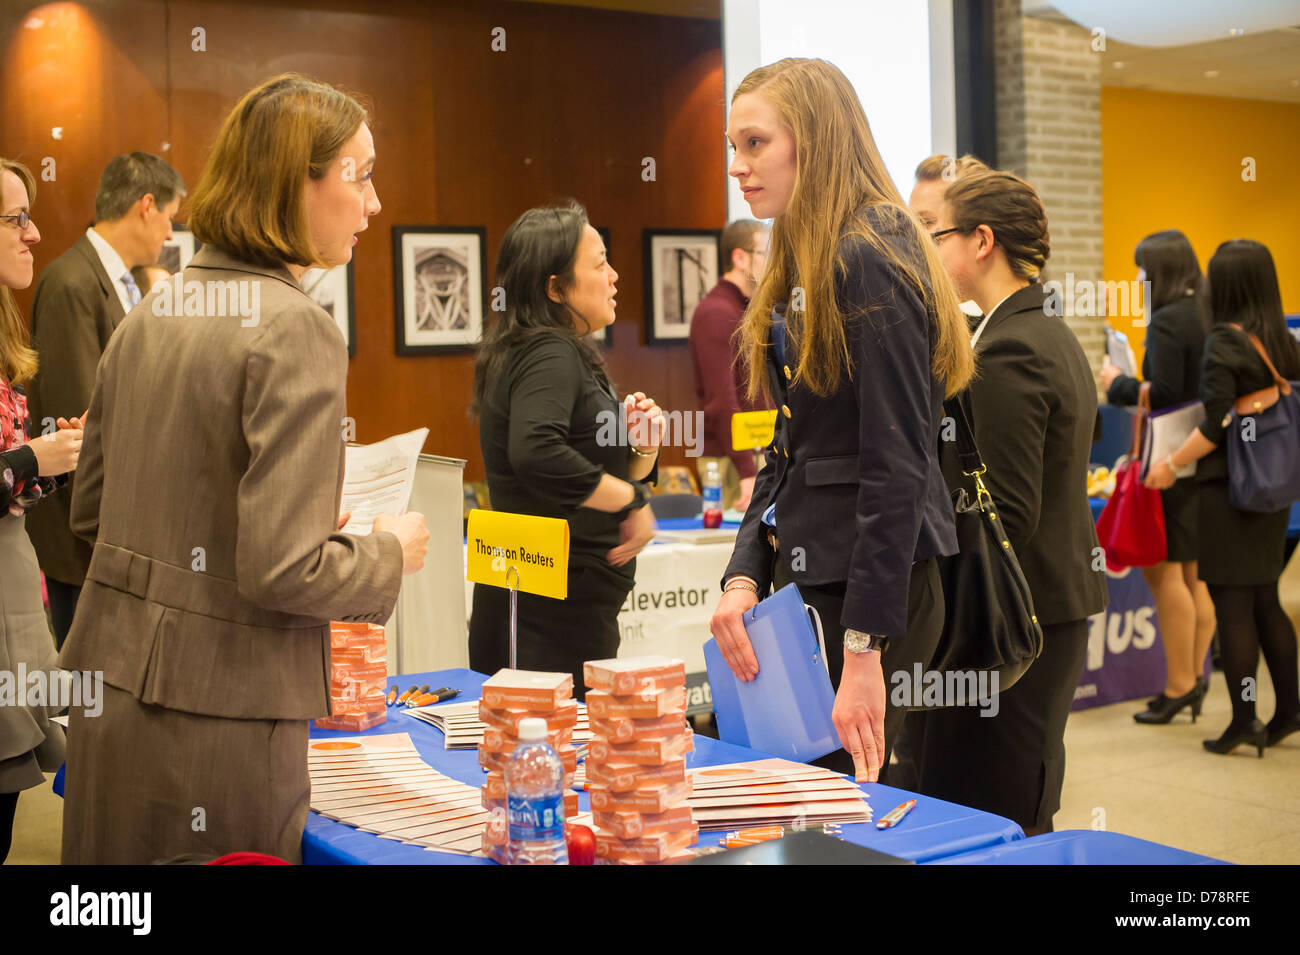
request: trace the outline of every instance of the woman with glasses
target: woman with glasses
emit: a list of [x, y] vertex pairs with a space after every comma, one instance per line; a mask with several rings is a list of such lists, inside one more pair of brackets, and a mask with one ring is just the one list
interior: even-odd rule
[[81, 421], [58, 421], [58, 431], [32, 438], [24, 386], [37, 369], [37, 355], [29, 346], [28, 324], [17, 307], [12, 290], [28, 288], [34, 277], [33, 249], [41, 235], [29, 215], [36, 182], [27, 167], [0, 157], [0, 398], [0, 608], [0, 678], [16, 694], [9, 700], [0, 695], [0, 863], [8, 856], [18, 794], [43, 783], [45, 772], [55, 772], [64, 760], [65, 742], [62, 727], [50, 720], [61, 707], [54, 699], [34, 699], [28, 694], [32, 676], [39, 676], [47, 687], [53, 685], [57, 669], [52, 636], [42, 608], [40, 577], [35, 554], [24, 527], [24, 514], [58, 485], [66, 482], [66, 473], [76, 468], [82, 440]]
[[1033, 187], [1011, 173], [972, 168], [947, 186], [933, 236], [960, 296], [974, 300], [984, 316], [972, 337], [980, 372], [964, 396], [987, 473], [983, 476], [1031, 589], [1044, 644], [1042, 653], [1015, 685], [1000, 692], [996, 711], [961, 706], [915, 714], [907, 721], [920, 792], [1012, 818], [1031, 834], [1048, 831], [1059, 802], [1065, 767], [1064, 727], [1083, 666], [1089, 616], [1104, 608], [1108, 599], [1104, 571], [1086, 490], [1086, 476], [1097, 404], [1095, 383], [1084, 350], [1038, 279], [1051, 250], [1046, 213]]

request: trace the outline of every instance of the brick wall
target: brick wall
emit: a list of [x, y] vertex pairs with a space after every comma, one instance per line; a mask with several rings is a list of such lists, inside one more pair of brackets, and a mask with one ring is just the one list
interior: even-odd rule
[[[1093, 51], [1091, 31], [1082, 27], [1022, 16], [1020, 0], [997, 0], [995, 10], [998, 166], [1018, 173], [1037, 188], [1048, 214], [1052, 253], [1042, 278], [1066, 283], [1069, 272], [1074, 280], [1101, 283], [1103, 278], [1100, 93], [1101, 55]], [[1102, 314], [1067, 316], [1066, 320], [1078, 336], [1095, 370], [1101, 367], [1105, 348], [1105, 318]], [[1104, 296], [1099, 296], [1098, 312], [1104, 312]]]

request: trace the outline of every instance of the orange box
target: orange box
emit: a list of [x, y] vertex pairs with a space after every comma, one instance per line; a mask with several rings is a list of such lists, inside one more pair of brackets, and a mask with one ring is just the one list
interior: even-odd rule
[[602, 690], [588, 690], [586, 701], [588, 716], [593, 719], [642, 719], [659, 717], [674, 712], [685, 713], [686, 694], [684, 685], [634, 693], [630, 696], [617, 696]]
[[671, 785], [687, 781], [685, 758], [679, 758], [666, 761], [658, 765], [646, 766], [631, 764], [618, 764], [598, 763], [589, 758], [585, 765], [589, 786], [607, 789], [612, 793], [624, 793], [645, 788], [650, 788], [663, 784]]
[[[508, 800], [504, 797], [499, 798], [490, 796], [485, 785], [482, 796], [481, 803], [484, 809], [494, 812], [499, 809], [503, 813], [508, 813]], [[564, 815], [566, 819], [579, 814], [578, 792], [565, 790], [563, 794]]]
[[506, 709], [490, 707], [481, 700], [478, 713], [480, 720], [490, 727], [495, 727], [517, 735], [519, 720], [526, 718], [541, 718], [545, 720], [550, 731], [574, 727], [578, 720], [578, 701], [569, 698], [550, 711], [534, 711], [522, 709]]
[[362, 647], [386, 647], [385, 629], [381, 626], [368, 624], [352, 624], [335, 622], [330, 625], [331, 648]]
[[655, 655], [631, 658], [620, 658], [584, 662], [584, 680], [588, 688], [600, 690], [619, 696], [627, 696], [684, 685], [686, 676], [684, 661]]
[[687, 729], [684, 715], [680, 713], [671, 713], [659, 717], [647, 719], [594, 719], [589, 722], [589, 727], [594, 737], [601, 738], [613, 743], [621, 743], [674, 736]]
[[364, 711], [359, 713], [336, 713], [329, 717], [317, 719], [313, 721], [316, 728], [355, 731], [362, 731], [381, 724], [385, 722], [387, 714], [385, 708], [381, 707], [377, 710]]
[[686, 829], [672, 833], [662, 833], [633, 840], [624, 840], [604, 831], [596, 831], [596, 855], [598, 859], [628, 863], [651, 863], [665, 861], [698, 841], [698, 826], [693, 823]]
[[693, 750], [693, 733], [685, 728], [679, 736], [634, 741], [624, 744], [613, 744], [602, 738], [593, 738], [589, 745], [589, 762], [622, 764], [655, 765], [670, 761]]
[[588, 791], [593, 811], [619, 813], [633, 812], [651, 814], [662, 813], [685, 802], [693, 790], [688, 777], [685, 782], [671, 783], [660, 783], [653, 786], [639, 787], [628, 792], [618, 793], [603, 787], [593, 787]]
[[377, 663], [386, 664], [386, 644], [375, 645], [331, 647], [331, 668], [349, 666], [365, 666]]
[[541, 716], [555, 709], [564, 701], [572, 697], [573, 674], [563, 673], [502, 669], [485, 681], [482, 687], [481, 702], [494, 709], [519, 709], [536, 711], [536, 715]]
[[[503, 800], [507, 798], [507, 792], [504, 773], [495, 771], [487, 773], [482, 789], [489, 798]], [[574, 774], [566, 771], [562, 784], [567, 789], [572, 788], [574, 781]]]
[[661, 834], [670, 834], [688, 829], [694, 822], [691, 809], [688, 805], [681, 805], [669, 809], [662, 813], [654, 814], [611, 812], [593, 812], [593, 820], [596, 827], [624, 840], [633, 840]]
[[[490, 752], [508, 755], [512, 754], [521, 741], [514, 734], [499, 728], [489, 726], [485, 728], [482, 748]], [[547, 733], [546, 740], [559, 752], [562, 747], [572, 743], [573, 729], [557, 729]]]
[[[488, 751], [480, 746], [478, 753], [480, 766], [490, 772], [504, 773], [510, 758], [511, 753], [497, 753]], [[571, 743], [556, 749], [567, 775], [576, 772], [577, 758], [576, 749]]]

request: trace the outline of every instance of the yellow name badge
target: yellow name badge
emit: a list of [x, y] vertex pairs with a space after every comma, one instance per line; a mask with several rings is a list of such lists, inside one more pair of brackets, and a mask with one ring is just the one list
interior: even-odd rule
[[773, 440], [777, 413], [775, 409], [768, 411], [740, 412], [734, 414], [731, 419], [732, 443], [733, 450], [754, 450], [768, 446]]
[[470, 512], [467, 529], [467, 581], [507, 588], [517, 581], [511, 568], [518, 569], [517, 587], [520, 591], [558, 599], [567, 598], [567, 569], [569, 550], [569, 530], [566, 520], [475, 509]]

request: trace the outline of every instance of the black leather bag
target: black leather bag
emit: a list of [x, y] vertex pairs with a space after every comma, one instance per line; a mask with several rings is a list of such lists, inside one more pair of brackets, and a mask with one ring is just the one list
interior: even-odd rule
[[959, 554], [938, 559], [946, 607], [945, 624], [929, 668], [939, 673], [997, 671], [999, 693], [1015, 684], [1042, 651], [1043, 633], [1035, 613], [1029, 586], [981, 476], [986, 472], [962, 404], [956, 399], [944, 403], [945, 413], [954, 420], [960, 474], [952, 490]]

